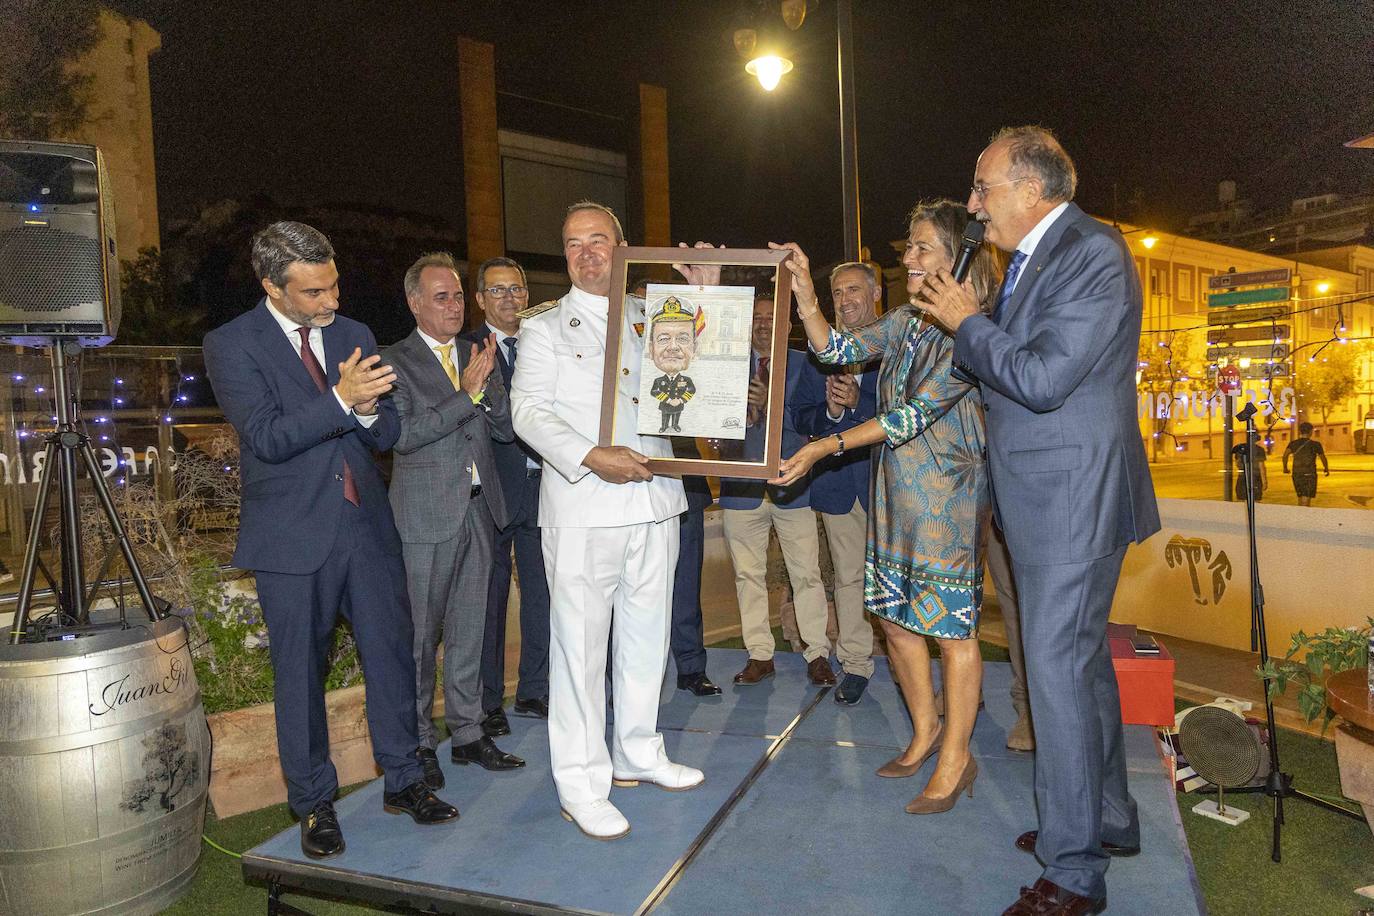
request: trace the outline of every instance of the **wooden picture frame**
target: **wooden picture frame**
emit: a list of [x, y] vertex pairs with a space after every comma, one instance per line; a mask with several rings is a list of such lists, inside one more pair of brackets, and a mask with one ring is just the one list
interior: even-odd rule
[[621, 371], [626, 286], [630, 265], [671, 265], [676, 263], [709, 264], [723, 267], [772, 268], [774, 291], [773, 333], [770, 346], [769, 393], [766, 416], [763, 454], [760, 459], [650, 458], [647, 467], [652, 473], [670, 476], [697, 475], [767, 480], [777, 476], [780, 464], [791, 301], [791, 274], [782, 264], [789, 252], [769, 249], [696, 249], [617, 246], [613, 253], [604, 365], [601, 416], [598, 445], [604, 447], [615, 444], [616, 400]]

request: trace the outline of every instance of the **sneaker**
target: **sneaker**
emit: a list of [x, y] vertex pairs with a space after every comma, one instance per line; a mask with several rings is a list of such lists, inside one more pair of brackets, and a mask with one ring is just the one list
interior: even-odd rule
[[848, 706], [856, 705], [862, 697], [869, 682], [868, 678], [856, 674], [846, 673], [835, 691], [835, 702], [841, 705]]

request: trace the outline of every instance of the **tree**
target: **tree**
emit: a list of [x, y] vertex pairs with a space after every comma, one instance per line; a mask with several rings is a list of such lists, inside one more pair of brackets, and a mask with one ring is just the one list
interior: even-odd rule
[[[1196, 331], [1184, 329], [1168, 331], [1161, 335], [1142, 335], [1138, 348], [1139, 391], [1147, 392], [1151, 395], [1152, 439], [1152, 460], [1157, 458], [1161, 438], [1170, 435], [1170, 424], [1179, 408], [1177, 396], [1191, 391], [1193, 381], [1204, 377], [1203, 363], [1194, 354]], [[1159, 394], [1167, 394], [1168, 408], [1161, 417], [1158, 404]]]
[[136, 259], [121, 262], [121, 320], [117, 339], [120, 344], [135, 345], [199, 345], [204, 332], [205, 311], [181, 306], [177, 303], [173, 280], [158, 249], [153, 247], [140, 248]]
[[1322, 424], [1326, 423], [1331, 412], [1342, 407], [1356, 391], [1356, 363], [1360, 344], [1333, 342], [1321, 348], [1310, 362], [1301, 360], [1297, 365], [1296, 390], [1299, 410], [1309, 416], [1315, 411], [1320, 415]]
[[145, 735], [141, 740], [145, 750], [143, 757], [144, 774], [142, 779], [132, 780], [126, 785], [125, 797], [119, 806], [125, 810], [141, 814], [156, 795], [160, 809], [170, 812], [176, 808], [175, 798], [188, 787], [196, 785], [200, 778], [199, 752], [187, 749], [187, 731], [185, 726], [168, 722]]
[[99, 6], [96, 0], [0, 0], [0, 110], [0, 136], [30, 140], [50, 140], [71, 136], [85, 120], [91, 77], [74, 71], [70, 65], [94, 47], [100, 38]]

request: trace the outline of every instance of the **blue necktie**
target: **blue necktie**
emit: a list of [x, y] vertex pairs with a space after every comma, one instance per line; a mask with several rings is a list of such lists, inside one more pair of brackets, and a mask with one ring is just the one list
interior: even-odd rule
[[1017, 250], [1013, 254], [1005, 274], [1004, 280], [992, 317], [995, 323], [1000, 323], [1002, 309], [1011, 296], [1021, 269], [1027, 257], [1025, 252]]
[[509, 355], [509, 364], [512, 370], [514, 368], [517, 355], [517, 345], [518, 339], [515, 337], [505, 337], [503, 340], [508, 349]]

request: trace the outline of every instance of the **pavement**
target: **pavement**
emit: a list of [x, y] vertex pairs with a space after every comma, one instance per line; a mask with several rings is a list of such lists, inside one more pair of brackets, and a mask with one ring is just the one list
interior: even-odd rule
[[[1337, 453], [1328, 455], [1330, 476], [1322, 476], [1319, 468], [1317, 495], [1313, 501], [1313, 507], [1374, 509], [1374, 454]], [[1157, 496], [1187, 499], [1221, 499], [1224, 492], [1224, 469], [1219, 461], [1209, 459], [1197, 460], [1179, 460], [1169, 459], [1150, 464], [1150, 470]], [[1296, 506], [1297, 501], [1290, 477], [1282, 472], [1281, 452], [1265, 461], [1269, 486], [1263, 496], [1263, 503]]]

